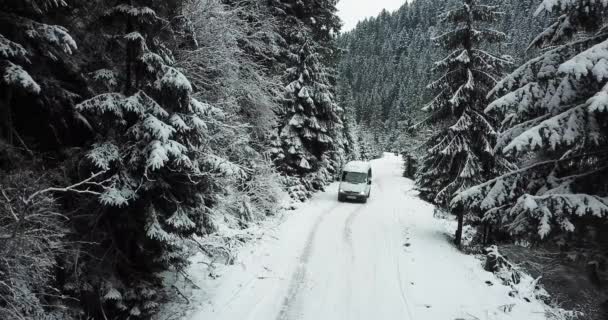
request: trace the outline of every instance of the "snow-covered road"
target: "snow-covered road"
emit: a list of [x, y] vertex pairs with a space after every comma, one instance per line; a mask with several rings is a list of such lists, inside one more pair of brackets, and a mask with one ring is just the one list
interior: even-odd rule
[[336, 184], [293, 213], [275, 230], [239, 256], [240, 265], [228, 267], [218, 280], [202, 280], [208, 294], [200, 299], [202, 304], [186, 319], [195, 320], [338, 320], [372, 319], [437, 320], [475, 319], [484, 320], [509, 319], [528, 320], [545, 319], [542, 305], [536, 301], [530, 303], [508, 296], [509, 288], [502, 286], [492, 274], [484, 271], [479, 260], [461, 253], [449, 243], [442, 223], [433, 218], [433, 207], [417, 198], [411, 181], [401, 178], [400, 158], [389, 156], [373, 162], [374, 180], [371, 198], [367, 204], [338, 203]]

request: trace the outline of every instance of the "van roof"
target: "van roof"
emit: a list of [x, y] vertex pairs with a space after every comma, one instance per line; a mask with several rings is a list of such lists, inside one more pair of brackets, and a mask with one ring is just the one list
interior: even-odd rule
[[351, 172], [355, 172], [366, 173], [371, 169], [371, 165], [369, 162], [359, 161], [351, 161], [344, 166], [343, 171]]

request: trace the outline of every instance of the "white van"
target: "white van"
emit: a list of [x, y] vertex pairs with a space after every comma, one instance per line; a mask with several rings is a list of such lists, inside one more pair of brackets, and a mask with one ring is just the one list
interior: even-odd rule
[[354, 161], [346, 164], [342, 170], [340, 181], [338, 197], [338, 201], [357, 200], [365, 203], [369, 197], [371, 192], [372, 176], [372, 170], [370, 162]]

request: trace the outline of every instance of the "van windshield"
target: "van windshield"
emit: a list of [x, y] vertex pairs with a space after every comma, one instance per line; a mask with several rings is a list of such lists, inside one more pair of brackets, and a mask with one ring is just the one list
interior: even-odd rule
[[354, 184], [362, 184], [367, 182], [367, 174], [363, 173], [353, 172], [344, 172], [342, 177], [342, 181]]

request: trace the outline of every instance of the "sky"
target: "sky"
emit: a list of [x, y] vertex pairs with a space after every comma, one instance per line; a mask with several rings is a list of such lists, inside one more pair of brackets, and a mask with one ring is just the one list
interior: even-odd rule
[[407, 0], [340, 0], [337, 6], [339, 11], [339, 15], [344, 24], [342, 32], [350, 31], [356, 26], [357, 22], [363, 20], [368, 17], [377, 16], [384, 8], [391, 12], [402, 6]]

